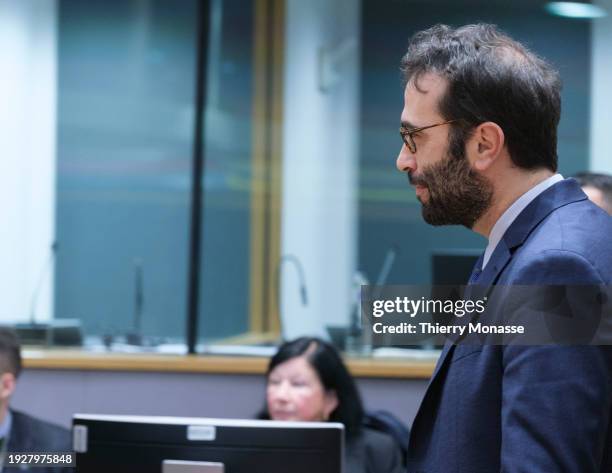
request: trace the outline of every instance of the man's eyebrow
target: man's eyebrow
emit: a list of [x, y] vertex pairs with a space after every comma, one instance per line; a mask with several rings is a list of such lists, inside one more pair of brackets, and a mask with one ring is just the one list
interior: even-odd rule
[[402, 128], [411, 129], [418, 128], [417, 126], [408, 121], [401, 121], [400, 125], [401, 125]]

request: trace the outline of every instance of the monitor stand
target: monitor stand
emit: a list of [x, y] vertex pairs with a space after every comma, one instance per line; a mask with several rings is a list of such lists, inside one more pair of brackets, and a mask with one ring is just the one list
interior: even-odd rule
[[222, 463], [193, 461], [171, 460], [164, 460], [162, 464], [162, 473], [224, 473], [224, 464]]

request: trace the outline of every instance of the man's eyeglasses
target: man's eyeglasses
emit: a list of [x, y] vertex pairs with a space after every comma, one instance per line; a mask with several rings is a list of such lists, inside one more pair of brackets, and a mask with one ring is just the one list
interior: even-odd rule
[[435, 124], [421, 127], [413, 128], [410, 129], [402, 126], [399, 130], [400, 135], [404, 143], [407, 147], [412, 153], [416, 153], [417, 150], [415, 142], [413, 138], [413, 134], [431, 128], [451, 123], [458, 121], [459, 120], [454, 119]]

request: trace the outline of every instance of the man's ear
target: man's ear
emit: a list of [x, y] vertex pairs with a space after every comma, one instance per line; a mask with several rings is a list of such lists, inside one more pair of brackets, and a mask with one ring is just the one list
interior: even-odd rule
[[505, 145], [505, 136], [501, 127], [495, 123], [490, 121], [482, 123], [475, 128], [469, 140], [468, 150], [470, 150], [469, 157], [472, 166], [477, 170], [482, 172], [488, 169], [496, 160], [503, 150]]
[[16, 385], [16, 379], [13, 373], [5, 372], [0, 377], [0, 402], [6, 402], [12, 395], [15, 389]]

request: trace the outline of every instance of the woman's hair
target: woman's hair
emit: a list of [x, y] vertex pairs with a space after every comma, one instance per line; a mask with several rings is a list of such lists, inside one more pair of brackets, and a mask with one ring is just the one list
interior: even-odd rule
[[[329, 421], [344, 424], [347, 437], [356, 435], [360, 430], [364, 414], [362, 402], [354, 381], [337, 351], [332, 345], [318, 338], [312, 337], [302, 337], [295, 340], [283, 343], [279, 348], [277, 353], [270, 360], [266, 375], [267, 379], [275, 367], [291, 359], [303, 356], [316, 372], [325, 390], [336, 392], [338, 404], [334, 411], [330, 414]], [[262, 419], [271, 419], [266, 403], [258, 417]]]

